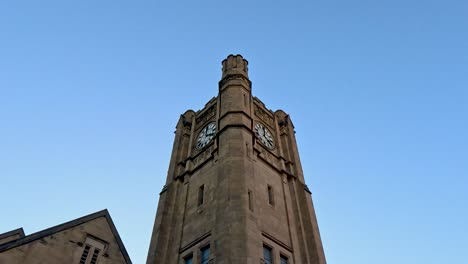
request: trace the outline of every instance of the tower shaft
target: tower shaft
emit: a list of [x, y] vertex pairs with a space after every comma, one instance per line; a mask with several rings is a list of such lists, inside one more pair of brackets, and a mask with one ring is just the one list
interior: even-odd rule
[[196, 112], [189, 110], [181, 116], [177, 125], [175, 139], [166, 184], [161, 193], [148, 255], [147, 264], [212, 263], [224, 264], [237, 263], [281, 263], [326, 264], [310, 191], [305, 184], [294, 133], [294, 128], [288, 115], [281, 110], [274, 112], [270, 110], [257, 98], [252, 96], [251, 83], [248, 77], [248, 62], [239, 55], [230, 55], [222, 63], [222, 76], [217, 97], [210, 100], [203, 109]]

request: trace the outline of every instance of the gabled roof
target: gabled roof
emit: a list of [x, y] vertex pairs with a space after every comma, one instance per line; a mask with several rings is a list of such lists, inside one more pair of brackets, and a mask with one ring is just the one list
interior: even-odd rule
[[[131, 264], [132, 263], [128, 254], [121, 239], [113, 222], [107, 209], [103, 210], [65, 223], [64, 223], [29, 235], [0, 245], [0, 253], [7, 250], [26, 244], [31, 242], [51, 235], [82, 224], [93, 220], [101, 217], [105, 217], [116, 240], [120, 250], [127, 264]], [[7, 234], [19, 230], [19, 229], [4, 233]]]

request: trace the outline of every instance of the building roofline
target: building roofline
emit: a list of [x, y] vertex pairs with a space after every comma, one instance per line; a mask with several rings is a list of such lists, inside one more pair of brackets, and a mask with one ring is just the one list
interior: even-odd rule
[[20, 237], [21, 238], [25, 236], [25, 234], [23, 228], [19, 228], [17, 229], [16, 229], [0, 234], [0, 240], [14, 235], [19, 235]]
[[[82, 224], [96, 219], [100, 217], [105, 217], [115, 238], [121, 252], [127, 264], [132, 264], [131, 260], [119, 235], [117, 230], [107, 209], [106, 209], [87, 215], [65, 223], [51, 227], [46, 229], [12, 241], [0, 245], [0, 253], [13, 248], [23, 245], [42, 238], [71, 228]], [[2, 236], [6, 234], [14, 232], [20, 230], [18, 229], [2, 234]], [[23, 233], [24, 234], [23, 228], [20, 228]]]

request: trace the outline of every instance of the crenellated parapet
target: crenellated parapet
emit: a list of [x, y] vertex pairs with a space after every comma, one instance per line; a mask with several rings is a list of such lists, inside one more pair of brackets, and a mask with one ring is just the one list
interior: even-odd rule
[[240, 86], [247, 90], [250, 94], [251, 88], [251, 82], [248, 76], [248, 61], [244, 59], [241, 55], [229, 55], [222, 63], [222, 77], [219, 83], [219, 90], [221, 91], [230, 86]]
[[238, 54], [236, 55], [232, 55], [232, 54], [222, 61], [222, 79], [229, 75], [234, 75], [239, 74], [244, 76], [248, 79], [248, 61]]

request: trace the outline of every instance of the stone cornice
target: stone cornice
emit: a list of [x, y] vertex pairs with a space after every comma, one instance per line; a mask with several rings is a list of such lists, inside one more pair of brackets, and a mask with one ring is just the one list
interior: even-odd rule
[[230, 74], [223, 78], [219, 83], [219, 87], [220, 89], [229, 81], [235, 79], [241, 79], [245, 81], [249, 84], [249, 86], [250, 88], [252, 84], [250, 80], [245, 76], [241, 74]]

